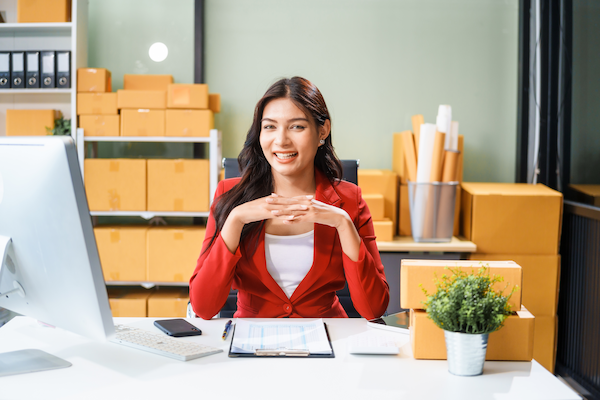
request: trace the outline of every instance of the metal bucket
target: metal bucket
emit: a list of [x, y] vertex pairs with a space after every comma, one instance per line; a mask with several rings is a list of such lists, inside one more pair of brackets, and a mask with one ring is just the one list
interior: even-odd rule
[[486, 355], [489, 334], [472, 334], [444, 331], [447, 353], [448, 369], [453, 375], [462, 376], [474, 376], [483, 374], [483, 368]]

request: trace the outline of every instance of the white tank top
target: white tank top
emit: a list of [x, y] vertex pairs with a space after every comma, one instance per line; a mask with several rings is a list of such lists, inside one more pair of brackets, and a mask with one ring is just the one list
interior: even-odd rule
[[309, 271], [313, 263], [314, 253], [314, 229], [313, 231], [298, 235], [282, 236], [267, 234], [265, 232], [265, 251], [266, 263], [268, 271], [286, 294], [290, 298], [299, 284], [304, 278]]

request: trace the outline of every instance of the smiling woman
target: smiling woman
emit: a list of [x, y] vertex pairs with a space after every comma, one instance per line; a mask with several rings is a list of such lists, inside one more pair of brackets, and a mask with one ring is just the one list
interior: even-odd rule
[[370, 213], [358, 187], [341, 179], [341, 165], [334, 152], [331, 137], [331, 119], [325, 102], [318, 88], [304, 78], [281, 79], [270, 87], [255, 107], [254, 118], [238, 160], [242, 177], [222, 181], [217, 188], [200, 257], [190, 283], [190, 298], [195, 314], [209, 320], [222, 308], [232, 287], [238, 290], [238, 309], [234, 317], [347, 317], [335, 292], [348, 284], [355, 308], [364, 317], [370, 319], [381, 316], [388, 305], [389, 291], [376, 244]]

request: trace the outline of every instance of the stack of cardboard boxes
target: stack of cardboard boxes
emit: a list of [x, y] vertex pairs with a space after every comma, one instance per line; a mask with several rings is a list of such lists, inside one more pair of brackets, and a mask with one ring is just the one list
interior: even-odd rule
[[187, 307], [189, 299], [189, 293], [187, 288], [163, 288], [151, 290], [140, 288], [108, 287], [109, 300], [113, 317], [152, 317], [156, 318], [167, 317], [186, 317]]
[[558, 253], [562, 218], [562, 194], [543, 185], [495, 183], [462, 183], [461, 216], [461, 231], [465, 238], [474, 242], [477, 246], [477, 253], [471, 254], [471, 260], [513, 260], [523, 268], [522, 304], [535, 316], [534, 358], [547, 369], [553, 372], [556, 353], [557, 311], [560, 270], [560, 257]]
[[387, 170], [362, 170], [358, 169], [358, 185], [362, 192], [362, 196], [366, 203], [370, 211], [372, 218], [377, 241], [392, 241], [396, 231], [397, 211], [397, 188], [398, 176], [394, 172]]

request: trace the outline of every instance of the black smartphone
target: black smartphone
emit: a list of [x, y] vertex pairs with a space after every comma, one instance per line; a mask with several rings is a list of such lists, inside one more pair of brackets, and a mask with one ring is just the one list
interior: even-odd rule
[[169, 320], [158, 320], [154, 321], [154, 325], [165, 333], [170, 336], [177, 337], [192, 336], [201, 335], [202, 331], [198, 328], [192, 324], [183, 319], [171, 319]]

